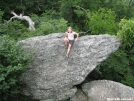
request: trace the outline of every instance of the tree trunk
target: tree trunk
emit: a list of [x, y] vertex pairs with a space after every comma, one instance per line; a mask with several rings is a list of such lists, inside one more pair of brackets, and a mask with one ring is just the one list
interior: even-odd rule
[[35, 30], [35, 26], [34, 28], [35, 23], [33, 22], [29, 16], [23, 16], [22, 14], [18, 15], [14, 12], [12, 11], [11, 10], [11, 14], [15, 15], [9, 19], [11, 20], [17, 18], [15, 19], [26, 20], [27, 21], [29, 25], [29, 29], [31, 30]]

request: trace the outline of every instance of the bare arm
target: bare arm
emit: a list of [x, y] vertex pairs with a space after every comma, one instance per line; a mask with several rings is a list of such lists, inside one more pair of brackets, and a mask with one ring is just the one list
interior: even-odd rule
[[67, 33], [65, 31], [64, 36], [65, 39], [67, 37]]
[[79, 34], [77, 33], [75, 33], [76, 37], [75, 41], [77, 41], [79, 36]]

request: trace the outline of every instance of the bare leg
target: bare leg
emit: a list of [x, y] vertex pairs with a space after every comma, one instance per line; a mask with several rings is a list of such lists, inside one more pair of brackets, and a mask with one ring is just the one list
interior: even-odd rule
[[70, 43], [68, 46], [67, 54], [67, 58], [68, 56], [72, 46]]
[[67, 48], [69, 40], [66, 38], [64, 39], [65, 47], [66, 48]]

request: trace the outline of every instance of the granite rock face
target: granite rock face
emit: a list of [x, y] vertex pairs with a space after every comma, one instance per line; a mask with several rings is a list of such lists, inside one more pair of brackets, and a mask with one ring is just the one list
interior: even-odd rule
[[83, 91], [87, 94], [88, 98], [88, 101], [134, 101], [134, 89], [132, 88], [117, 82], [106, 80], [97, 80], [99, 81], [94, 81], [87, 83], [83, 84], [82, 87]]
[[22, 46], [26, 51], [26, 52], [35, 50], [36, 52], [34, 56], [34, 59], [27, 71], [21, 76], [21, 80], [24, 86], [23, 89], [23, 93], [24, 95], [32, 97], [32, 99], [36, 99], [40, 101], [60, 101], [65, 100], [71, 97], [76, 93], [77, 89], [75, 86], [83, 82], [88, 74], [94, 70], [98, 64], [104, 60], [113, 52], [117, 50], [120, 45], [120, 43], [118, 39], [114, 36], [106, 35], [93, 35], [80, 37], [74, 44], [68, 59], [66, 56], [65, 58], [66, 51], [63, 40], [63, 33], [53, 33], [55, 34], [51, 34], [44, 36], [35, 37], [20, 41], [19, 44], [22, 44]]
[[88, 98], [86, 94], [84, 93], [86, 92], [81, 91], [83, 90], [78, 89], [75, 95], [71, 98], [70, 97], [70, 101], [88, 101]]

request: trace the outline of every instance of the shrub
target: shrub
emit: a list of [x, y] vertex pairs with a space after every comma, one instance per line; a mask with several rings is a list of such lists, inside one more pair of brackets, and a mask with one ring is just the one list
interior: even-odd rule
[[8, 21], [4, 21], [6, 22], [0, 24], [0, 35], [7, 35], [16, 40], [22, 39], [21, 38], [24, 32], [28, 32], [28, 28], [24, 25], [25, 24], [18, 20], [14, 20], [9, 22]]
[[64, 32], [66, 30], [67, 26], [67, 21], [66, 21], [63, 19], [55, 20], [57, 19], [50, 19], [49, 21], [43, 22], [41, 24], [39, 29], [42, 30], [43, 33], [46, 34], [58, 32]]
[[53, 19], [48, 17], [48, 15], [46, 18], [44, 14], [41, 16], [40, 17], [35, 14], [30, 15], [32, 16], [32, 19], [34, 19], [36, 28], [36, 30], [32, 31], [29, 30], [28, 27], [27, 23], [23, 22], [24, 21], [17, 20], [9, 21], [11, 22], [5, 21], [5, 22], [3, 25], [1, 22], [0, 27], [0, 35], [8, 35], [12, 38], [16, 40], [20, 40], [35, 36], [40, 36], [49, 34], [59, 32], [64, 32], [66, 30], [67, 26], [67, 21], [62, 18], [60, 19]]
[[118, 37], [127, 45], [132, 46], [134, 43], [134, 20], [130, 20], [122, 19], [120, 23], [119, 24], [119, 29], [120, 29], [117, 34]]
[[86, 21], [88, 27], [92, 30], [92, 34], [111, 34], [115, 35], [117, 31], [117, 25], [115, 21], [116, 16], [115, 12], [109, 9], [107, 9], [101, 8], [97, 11], [92, 12], [88, 11], [88, 16], [89, 20]]
[[93, 75], [94, 75], [96, 79], [100, 77], [102, 79], [106, 79], [120, 82], [124, 76], [127, 71], [128, 71], [127, 68], [129, 66], [129, 62], [126, 56], [128, 55], [122, 50], [120, 49], [118, 50], [112, 54], [104, 61], [99, 65], [97, 67], [95, 70]]
[[10, 39], [10, 37], [6, 36], [0, 36], [0, 41], [1, 39], [0, 44], [0, 94], [1, 98], [0, 101], [9, 101], [7, 100], [11, 101], [11, 98], [17, 96], [15, 95], [19, 94], [19, 88], [18, 84], [19, 80], [19, 77], [23, 71], [27, 68], [31, 60], [31, 53], [28, 53], [24, 55], [23, 52], [23, 51], [20, 46], [17, 45], [15, 41]]
[[134, 57], [134, 47], [133, 49], [134, 43], [134, 20], [130, 20], [122, 19], [120, 23], [119, 24], [119, 30], [117, 34], [118, 38], [120, 38], [121, 41], [122, 39], [122, 44], [118, 50], [111, 55], [104, 61], [94, 70], [90, 76], [92, 75], [91, 79], [106, 79], [115, 81], [120, 82], [126, 85], [130, 86], [134, 88]]
[[130, 72], [130, 61], [127, 56], [127, 52], [123, 49], [122, 48], [121, 46], [120, 49], [119, 49], [108, 57], [108, 58], [99, 65], [97, 67], [89, 76], [88, 79], [89, 82], [89, 78], [94, 80], [98, 80], [99, 78], [99, 80], [104, 79], [110, 80], [122, 83], [129, 86], [134, 87], [134, 78], [132, 72]]

